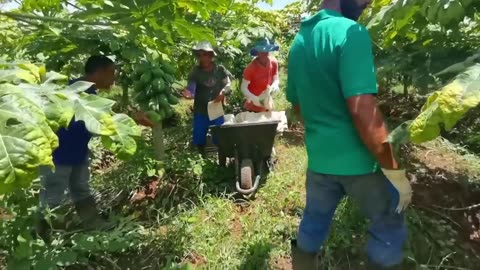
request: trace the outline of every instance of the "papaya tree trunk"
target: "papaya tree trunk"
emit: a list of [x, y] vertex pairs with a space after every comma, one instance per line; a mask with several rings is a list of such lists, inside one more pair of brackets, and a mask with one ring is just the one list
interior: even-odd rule
[[405, 97], [408, 97], [409, 95], [408, 89], [409, 85], [409, 77], [408, 75], [404, 75], [403, 78], [403, 93]]
[[121, 103], [122, 109], [124, 109], [128, 107], [129, 103], [129, 98], [128, 85], [122, 85], [122, 94]]
[[154, 150], [155, 158], [159, 161], [163, 161], [165, 157], [165, 149], [164, 140], [163, 127], [161, 122], [155, 122], [152, 128], [152, 141]]

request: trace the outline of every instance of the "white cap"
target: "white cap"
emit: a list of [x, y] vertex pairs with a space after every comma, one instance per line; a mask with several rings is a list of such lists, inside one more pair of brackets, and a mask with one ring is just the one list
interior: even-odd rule
[[195, 51], [197, 51], [201, 50], [211, 52], [216, 56], [217, 55], [210, 42], [206, 41], [202, 41], [198, 43], [193, 47], [194, 52]]

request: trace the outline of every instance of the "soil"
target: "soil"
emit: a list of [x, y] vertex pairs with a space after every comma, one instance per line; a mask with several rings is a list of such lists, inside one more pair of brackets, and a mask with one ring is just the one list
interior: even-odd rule
[[475, 168], [470, 167], [467, 161], [452, 150], [440, 148], [432, 148], [421, 146], [408, 154], [411, 166], [408, 171], [412, 179], [412, 186], [414, 191], [413, 200], [413, 206], [427, 211], [451, 223], [458, 233], [461, 246], [468, 246], [470, 249], [475, 250], [477, 255], [480, 255], [480, 207], [472, 207], [472, 209], [463, 209], [480, 204], [480, 182], [476, 182], [478, 173]]
[[231, 223], [230, 227], [231, 233], [234, 239], [240, 241], [242, 237], [243, 233], [243, 227], [240, 221], [239, 217], [235, 217], [231, 220]]
[[292, 270], [293, 268], [291, 263], [291, 259], [288, 255], [288, 257], [279, 257], [271, 259], [270, 266], [272, 270]]

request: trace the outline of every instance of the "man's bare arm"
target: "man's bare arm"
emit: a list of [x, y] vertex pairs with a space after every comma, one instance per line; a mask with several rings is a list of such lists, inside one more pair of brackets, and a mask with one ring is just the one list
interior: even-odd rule
[[382, 168], [389, 169], [397, 169], [398, 165], [394, 157], [392, 146], [386, 142], [388, 135], [388, 131], [384, 121], [384, 119], [377, 105], [375, 96], [371, 95], [357, 95], [359, 96], [354, 96], [347, 99], [347, 104], [355, 126], [363, 142], [375, 157], [380, 164]]

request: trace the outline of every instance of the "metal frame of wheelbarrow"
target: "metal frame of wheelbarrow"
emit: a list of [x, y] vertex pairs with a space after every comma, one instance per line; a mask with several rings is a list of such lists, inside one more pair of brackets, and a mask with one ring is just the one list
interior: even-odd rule
[[277, 120], [273, 121], [268, 121], [252, 123], [248, 123], [228, 124], [220, 126], [211, 126], [212, 134], [218, 140], [218, 156], [220, 165], [225, 166], [227, 158], [235, 158], [236, 186], [237, 191], [242, 194], [247, 195], [255, 191], [258, 187], [267, 159], [271, 156], [275, 138], [277, 131], [277, 126], [280, 121]]

